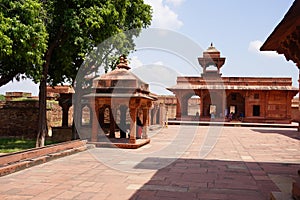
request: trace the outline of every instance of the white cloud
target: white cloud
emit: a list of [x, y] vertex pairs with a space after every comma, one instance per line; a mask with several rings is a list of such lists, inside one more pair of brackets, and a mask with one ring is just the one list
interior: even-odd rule
[[160, 65], [164, 66], [164, 63], [161, 61], [157, 61], [152, 64], [154, 65]]
[[179, 6], [186, 0], [166, 0], [166, 2], [171, 4], [177, 7], [178, 6]]
[[281, 56], [274, 51], [260, 51], [260, 48], [263, 44], [263, 42], [259, 40], [254, 40], [256, 41], [251, 41], [249, 44], [248, 50], [251, 52], [255, 53], [269, 57], [278, 57]]
[[174, 13], [176, 12], [170, 8], [167, 4], [168, 2], [174, 4], [174, 5], [178, 5], [182, 3], [184, 1], [180, 0], [167, 0], [167, 2], [165, 2], [162, 0], [145, 0], [145, 4], [146, 3], [152, 6], [153, 12], [152, 23], [152, 27], [162, 28], [169, 29], [179, 29], [183, 24], [183, 22], [179, 19], [178, 18], [178, 14]]

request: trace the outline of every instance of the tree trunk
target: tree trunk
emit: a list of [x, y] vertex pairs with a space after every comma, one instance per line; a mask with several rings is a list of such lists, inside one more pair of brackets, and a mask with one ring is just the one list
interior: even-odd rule
[[47, 86], [46, 79], [48, 70], [46, 65], [44, 65], [43, 68], [43, 76], [40, 82], [39, 91], [39, 112], [38, 131], [36, 143], [36, 147], [40, 147], [44, 146], [45, 142], [45, 138], [48, 130], [47, 129], [46, 107]]
[[41, 77], [39, 89], [39, 117], [38, 132], [37, 136], [36, 147], [40, 147], [44, 146], [45, 138], [48, 130], [47, 129], [46, 107], [47, 87], [47, 79], [49, 67], [52, 55], [55, 48], [60, 44], [61, 44], [66, 37], [67, 36], [63, 37], [64, 29], [64, 28], [63, 24], [60, 28], [59, 32], [58, 32], [55, 40], [50, 44], [49, 45], [48, 49], [45, 54], [45, 62], [43, 65], [42, 77]]
[[74, 92], [72, 100], [73, 108], [73, 115], [72, 132], [72, 139], [74, 140], [79, 139], [79, 135], [77, 129], [78, 127], [75, 126], [79, 126], [79, 120], [80, 116], [81, 116], [79, 112], [81, 112], [80, 107], [80, 100], [78, 96], [80, 95], [78, 90], [77, 92], [75, 87], [74, 90], [75, 88], [75, 94]]

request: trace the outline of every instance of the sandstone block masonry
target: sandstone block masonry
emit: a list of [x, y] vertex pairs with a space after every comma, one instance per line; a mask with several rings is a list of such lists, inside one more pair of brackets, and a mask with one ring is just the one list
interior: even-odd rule
[[0, 103], [0, 117], [1, 115], [0, 124], [0, 137], [9, 136], [17, 136], [29, 138], [35, 138], [37, 133], [38, 117], [38, 101], [8, 101]]
[[[32, 138], [36, 138], [38, 127], [38, 101], [34, 100], [29, 101], [12, 101], [0, 102], [0, 137], [17, 137]], [[47, 118], [49, 127], [61, 126], [62, 118], [62, 110], [57, 101], [47, 101]], [[71, 118], [68, 123], [71, 124], [72, 120]]]

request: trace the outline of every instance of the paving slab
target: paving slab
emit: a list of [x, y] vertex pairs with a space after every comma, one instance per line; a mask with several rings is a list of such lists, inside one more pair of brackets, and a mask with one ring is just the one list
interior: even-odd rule
[[270, 199], [271, 192], [276, 195], [281, 192], [288, 193], [293, 180], [299, 176], [297, 172], [300, 167], [300, 135], [294, 128], [237, 127], [183, 126], [172, 125], [167, 128], [157, 129], [149, 132], [151, 143], [138, 149], [96, 148], [61, 158], [8, 175], [0, 177], [0, 199], [145, 199], [199, 199], [212, 200], [218, 199], [222, 200], [249, 199]]

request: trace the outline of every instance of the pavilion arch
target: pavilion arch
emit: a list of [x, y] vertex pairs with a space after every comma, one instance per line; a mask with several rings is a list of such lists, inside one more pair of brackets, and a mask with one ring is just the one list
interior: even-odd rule
[[92, 110], [88, 104], [84, 104], [86, 105], [82, 105], [81, 110], [81, 118], [80, 123], [81, 121], [81, 126], [91, 126], [92, 122]]
[[197, 95], [195, 94], [191, 96], [188, 100], [188, 106], [187, 110], [188, 116], [193, 116], [191, 117], [199, 116], [200, 114], [200, 97]]
[[187, 93], [184, 95], [183, 96], [181, 99], [180, 105], [181, 109], [181, 115], [184, 116], [188, 116], [189, 112], [188, 114], [188, 107], [189, 99], [195, 95], [197, 95], [193, 92], [188, 92], [190, 93]]
[[208, 63], [205, 69], [205, 71], [218, 71], [218, 69], [216, 65], [214, 64], [216, 63], [211, 62], [209, 63]]
[[212, 112], [215, 116], [220, 116], [223, 112], [223, 100], [222, 95], [217, 92], [210, 92], [205, 95], [204, 94], [203, 101], [203, 109], [201, 112], [202, 116], [205, 117], [211, 117]]
[[103, 106], [99, 108], [99, 114], [98, 118], [99, 120], [99, 124], [101, 128], [104, 132], [104, 133], [108, 133], [109, 129], [109, 127], [111, 120], [111, 109], [110, 105], [107, 104], [103, 105]]
[[224, 114], [230, 114], [228, 113], [233, 112], [235, 118], [239, 118], [238, 117], [242, 112], [245, 116], [245, 99], [243, 95], [241, 93], [237, 92], [229, 92], [226, 98], [227, 103], [226, 107], [227, 113]]

